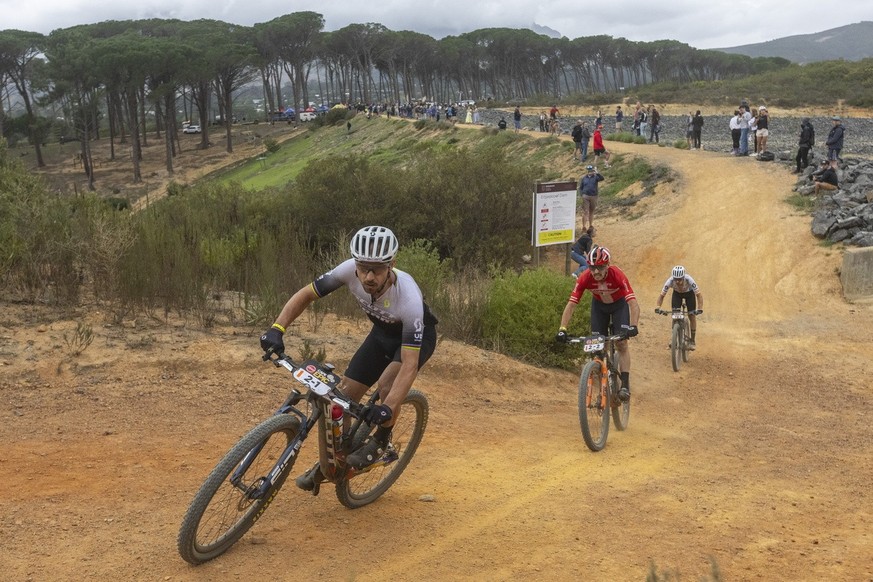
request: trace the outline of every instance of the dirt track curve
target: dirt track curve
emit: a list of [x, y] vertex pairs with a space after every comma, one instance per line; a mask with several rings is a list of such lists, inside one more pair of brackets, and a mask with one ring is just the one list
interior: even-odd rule
[[[640, 219], [598, 219], [600, 238], [630, 277], [643, 309], [640, 336], [633, 341], [633, 407], [627, 432], [611, 431], [606, 450], [595, 454], [585, 448], [577, 422], [575, 375], [522, 365], [507, 358], [445, 340], [416, 384], [430, 398], [431, 420], [422, 447], [402, 479], [377, 503], [353, 512], [340, 506], [330, 488], [314, 499], [288, 484], [257, 526], [225, 556], [195, 569], [179, 558], [174, 544], [180, 521], [193, 494], [215, 462], [240, 435], [275, 408], [289, 389], [280, 372], [258, 361], [257, 330], [226, 328], [199, 333], [195, 325], [157, 326], [142, 320], [107, 328], [105, 314], [84, 311], [60, 320], [37, 308], [7, 305], [0, 321], [0, 476], [0, 562], [5, 580], [490, 580], [644, 580], [651, 563], [688, 581], [710, 574], [713, 559], [725, 580], [873, 580], [873, 541], [870, 482], [873, 469], [871, 309], [842, 302], [838, 280], [839, 250], [821, 247], [809, 234], [808, 220], [782, 201], [793, 183], [785, 168], [715, 153], [610, 143], [615, 151], [636, 153], [671, 166], [680, 178], [643, 203]], [[683, 263], [703, 288], [706, 309], [698, 330], [699, 348], [678, 374], [670, 370], [667, 320], [652, 313], [660, 286], [674, 264]], [[315, 333], [304, 321], [294, 336], [344, 338], [326, 345], [332, 360], [343, 366], [367, 327], [329, 320]], [[63, 359], [63, 333], [74, 329], [77, 318], [92, 321], [98, 338], [77, 360]], [[295, 468], [295, 475], [310, 465], [311, 450]], [[544, 316], [557, 322], [562, 305]]]

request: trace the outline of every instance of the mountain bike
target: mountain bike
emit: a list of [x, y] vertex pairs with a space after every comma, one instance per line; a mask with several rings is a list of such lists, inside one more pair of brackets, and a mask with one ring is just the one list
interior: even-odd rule
[[[349, 399], [338, 388], [340, 377], [331, 365], [311, 359], [298, 364], [285, 354], [263, 356], [277, 367], [284, 367], [303, 388], [294, 387], [276, 413], [249, 431], [219, 462], [196, 493], [183, 519], [177, 541], [178, 551], [184, 560], [195, 565], [211, 560], [225, 552], [243, 536], [265, 512], [289, 476], [303, 444], [314, 428], [318, 433], [320, 469], [326, 481], [334, 484], [338, 501], [352, 510], [376, 501], [397, 480], [411, 460], [421, 442], [428, 419], [428, 402], [424, 394], [412, 388], [402, 403], [389, 442], [382, 456], [369, 466], [357, 469], [345, 463], [347, 455], [361, 446], [374, 428], [362, 420], [363, 414], [380, 399], [379, 390], [375, 389], [363, 405]], [[312, 495], [318, 495], [320, 485], [317, 480]]]
[[[670, 343], [672, 367], [675, 372], [679, 371], [682, 362], [688, 362], [689, 360], [691, 351], [688, 346], [691, 341], [690, 323], [688, 319], [689, 312], [683, 302], [681, 309], [674, 309], [671, 311], [657, 309], [658, 314], [672, 317], [671, 343]], [[697, 315], [699, 310], [689, 313]]]
[[602, 450], [605, 446], [609, 430], [609, 421], [610, 413], [616, 430], [624, 431], [628, 425], [630, 410], [630, 401], [621, 402], [618, 395], [621, 385], [618, 357], [615, 342], [627, 339], [625, 334], [608, 335], [597, 334], [590, 336], [569, 337], [567, 341], [571, 344], [581, 344], [586, 355], [593, 357], [583, 367], [579, 381], [578, 394], [579, 419], [584, 440], [589, 449], [595, 452]]

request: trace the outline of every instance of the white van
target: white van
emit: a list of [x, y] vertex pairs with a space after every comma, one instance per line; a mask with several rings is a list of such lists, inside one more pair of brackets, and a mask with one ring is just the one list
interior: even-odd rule
[[299, 118], [301, 122], [305, 122], [315, 120], [317, 116], [318, 115], [314, 112], [308, 112], [304, 111], [299, 114]]

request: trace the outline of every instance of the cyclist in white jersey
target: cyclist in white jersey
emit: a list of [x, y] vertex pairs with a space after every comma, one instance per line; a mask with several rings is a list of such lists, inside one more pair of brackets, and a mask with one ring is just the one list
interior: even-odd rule
[[[419, 370], [432, 355], [436, 344], [436, 319], [425, 304], [419, 287], [410, 275], [394, 268], [398, 242], [392, 231], [382, 226], [369, 226], [357, 231], [350, 244], [352, 257], [298, 291], [290, 298], [273, 324], [261, 337], [261, 347], [268, 353], [284, 353], [283, 334], [312, 302], [346, 285], [373, 324], [371, 331], [351, 360], [340, 385], [345, 394], [359, 402], [370, 387], [378, 381], [381, 401], [371, 409], [364, 420], [378, 426], [375, 432], [363, 445], [348, 456], [347, 462], [356, 469], [368, 466], [380, 457], [389, 441], [391, 432], [401, 404], [410, 390]], [[325, 480], [317, 464], [296, 480], [299, 488], [312, 491], [316, 483]]]
[[666, 295], [672, 287], [673, 293], [671, 298], [672, 310], [680, 309], [684, 299], [688, 311], [691, 334], [691, 341], [688, 347], [691, 351], [696, 349], [696, 316], [703, 313], [703, 296], [696, 282], [686, 271], [682, 265], [673, 267], [671, 275], [666, 281], [657, 302], [656, 313], [660, 312], [661, 306]]

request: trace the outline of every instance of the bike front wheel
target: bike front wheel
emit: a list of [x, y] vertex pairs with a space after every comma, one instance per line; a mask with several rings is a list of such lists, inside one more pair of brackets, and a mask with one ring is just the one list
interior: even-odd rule
[[222, 554], [241, 538], [265, 511], [287, 478], [294, 463], [294, 456], [283, 469], [272, 486], [262, 495], [257, 495], [282, 454], [299, 431], [301, 421], [295, 416], [282, 414], [270, 417], [253, 429], [234, 445], [209, 475], [192, 501], [182, 523], [177, 542], [180, 555], [187, 562], [196, 565], [206, 562]]
[[688, 345], [690, 341], [691, 336], [690, 331], [690, 326], [687, 320], [686, 320], [683, 327], [682, 348], [682, 362], [689, 362], [690, 352], [691, 350], [688, 349]]
[[610, 400], [613, 422], [617, 430], [624, 431], [628, 426], [630, 410], [630, 398], [626, 401], [621, 401], [618, 397], [618, 392], [621, 384], [620, 379], [617, 373], [614, 372], [609, 375], [609, 382]]
[[428, 420], [429, 407], [425, 394], [413, 389], [408, 394], [402, 403], [397, 420], [392, 430], [389, 447], [380, 459], [351, 477], [343, 480], [336, 486], [337, 499], [344, 505], [352, 510], [373, 502], [386, 492], [400, 476], [412, 459], [422, 439]]
[[580, 378], [578, 392], [579, 419], [584, 441], [591, 451], [596, 452], [602, 450], [606, 443], [609, 427], [609, 400], [608, 391], [602, 391], [602, 371], [601, 362], [596, 359], [584, 365]]
[[682, 352], [681, 340], [682, 338], [682, 329], [677, 323], [672, 327], [671, 342], [671, 359], [674, 372], [678, 372], [681, 366]]

